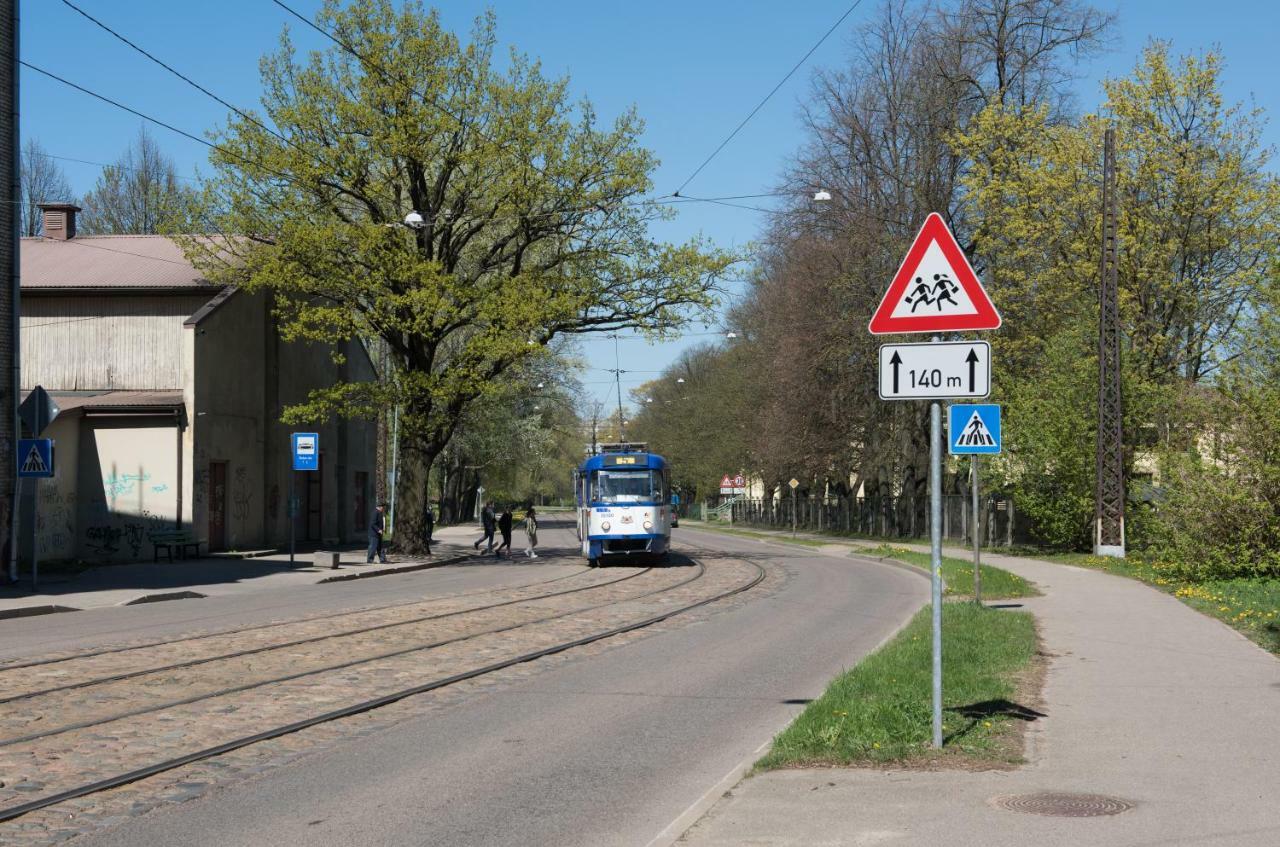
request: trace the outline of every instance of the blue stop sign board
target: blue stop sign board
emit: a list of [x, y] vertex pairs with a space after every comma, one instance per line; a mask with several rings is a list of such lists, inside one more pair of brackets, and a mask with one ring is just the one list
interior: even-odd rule
[[294, 432], [292, 436], [293, 469], [297, 471], [314, 471], [319, 469], [319, 439], [317, 433], [304, 433]]
[[1002, 444], [1001, 417], [1001, 406], [997, 404], [952, 404], [948, 412], [948, 435], [949, 451], [952, 455], [997, 454], [1001, 452]]

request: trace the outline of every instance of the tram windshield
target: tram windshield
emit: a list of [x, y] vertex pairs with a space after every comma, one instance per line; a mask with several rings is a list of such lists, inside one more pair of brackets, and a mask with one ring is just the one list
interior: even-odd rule
[[635, 469], [637, 470], [599, 470], [592, 477], [592, 501], [615, 504], [645, 502], [664, 503], [665, 491], [665, 483], [661, 471]]

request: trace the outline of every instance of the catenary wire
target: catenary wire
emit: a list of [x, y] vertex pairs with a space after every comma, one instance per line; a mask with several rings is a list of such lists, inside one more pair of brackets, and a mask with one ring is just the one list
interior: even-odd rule
[[679, 197], [680, 193], [732, 140], [809, 58], [852, 13], [863, 0], [856, 0], [770, 91], [690, 175], [671, 196]]

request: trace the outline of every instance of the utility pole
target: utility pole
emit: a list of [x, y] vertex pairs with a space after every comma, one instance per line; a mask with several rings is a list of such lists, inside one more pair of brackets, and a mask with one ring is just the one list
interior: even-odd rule
[[6, 149], [0, 157], [0, 185], [4, 186], [6, 202], [0, 203], [0, 277], [4, 279], [5, 291], [0, 298], [0, 383], [5, 387], [0, 392], [0, 531], [0, 536], [8, 540], [8, 575], [10, 581], [17, 581], [18, 528], [17, 513], [18, 504], [16, 453], [20, 427], [18, 420], [21, 381], [20, 358], [20, 277], [19, 273], [20, 165], [19, 86], [19, 39], [18, 0], [4, 0], [0, 13], [0, 41], [6, 54], [0, 62], [0, 129]]
[[618, 417], [619, 423], [619, 440], [622, 444], [626, 442], [625, 431], [625, 423], [623, 415], [623, 407], [620, 380], [620, 376], [622, 372], [620, 365], [619, 340], [616, 331], [613, 335], [615, 343], [615, 382], [617, 390]]
[[1118, 307], [1117, 256], [1118, 204], [1117, 197], [1114, 129], [1109, 127], [1104, 132], [1103, 188], [1102, 195], [1102, 236], [1099, 291], [1099, 379], [1095, 506], [1095, 555], [1124, 558], [1125, 554], [1124, 509], [1125, 505], [1120, 357], [1120, 333]]

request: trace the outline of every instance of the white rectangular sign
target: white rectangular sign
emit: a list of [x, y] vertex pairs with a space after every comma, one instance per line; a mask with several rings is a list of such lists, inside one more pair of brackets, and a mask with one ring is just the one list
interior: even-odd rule
[[886, 400], [911, 399], [980, 398], [990, 394], [990, 344], [980, 341], [881, 345], [879, 353], [879, 397]]

